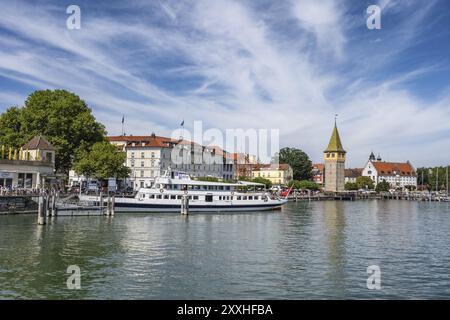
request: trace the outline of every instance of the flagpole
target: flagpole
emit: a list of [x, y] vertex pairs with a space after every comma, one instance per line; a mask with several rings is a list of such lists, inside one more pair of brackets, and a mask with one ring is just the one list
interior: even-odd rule
[[449, 167], [447, 164], [446, 171], [446, 194], [447, 198], [449, 194], [448, 177], [448, 167]]
[[184, 119], [183, 119], [180, 125], [181, 127], [181, 140], [185, 139], [184, 138]]
[[122, 121], [122, 136], [124, 136], [124, 116], [123, 114]]

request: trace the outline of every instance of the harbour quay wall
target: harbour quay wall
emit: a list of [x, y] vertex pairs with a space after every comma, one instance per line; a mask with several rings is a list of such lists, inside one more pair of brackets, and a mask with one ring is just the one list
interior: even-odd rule
[[37, 213], [37, 204], [32, 197], [28, 196], [0, 196], [0, 214], [26, 213]]

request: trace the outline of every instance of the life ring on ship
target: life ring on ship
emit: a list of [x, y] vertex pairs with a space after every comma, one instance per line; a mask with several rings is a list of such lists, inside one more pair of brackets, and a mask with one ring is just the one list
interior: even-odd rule
[[163, 193], [164, 191], [165, 190], [161, 188], [160, 191], [160, 193]]
[[231, 194], [231, 196], [234, 196], [234, 191], [232, 191]]

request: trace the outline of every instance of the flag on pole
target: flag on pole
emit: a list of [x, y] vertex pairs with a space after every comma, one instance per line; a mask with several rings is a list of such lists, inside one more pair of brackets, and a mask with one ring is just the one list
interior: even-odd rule
[[123, 124], [124, 122], [124, 116], [123, 114], [121, 123]]
[[183, 120], [180, 125], [180, 126], [184, 126], [184, 120]]

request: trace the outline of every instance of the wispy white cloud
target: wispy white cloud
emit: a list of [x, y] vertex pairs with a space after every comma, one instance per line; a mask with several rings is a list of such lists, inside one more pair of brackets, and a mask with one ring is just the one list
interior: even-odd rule
[[[354, 13], [339, 1], [288, 1], [274, 8], [272, 3], [243, 1], [197, 1], [192, 3], [163, 0], [153, 3], [142, 1], [133, 2], [134, 8], [113, 2], [111, 11], [96, 15], [92, 2], [82, 6], [82, 30], [65, 30], [65, 11], [56, 4], [50, 7], [25, 5], [0, 10], [0, 76], [14, 83], [23, 83], [25, 88], [65, 88], [75, 92], [86, 100], [112, 135], [121, 132], [120, 118], [125, 114], [127, 133], [148, 134], [153, 131], [168, 136], [184, 117], [188, 130], [194, 120], [203, 120], [206, 127], [233, 128], [265, 127], [281, 129], [281, 145], [294, 145], [304, 149], [318, 162], [329, 137], [334, 113], [338, 113], [342, 138], [349, 153], [350, 165], [361, 166], [372, 148], [390, 156], [393, 160], [410, 160], [417, 163], [445, 162], [448, 156], [437, 152], [432, 160], [418, 148], [410, 148], [417, 143], [437, 151], [439, 142], [448, 146], [449, 98], [446, 94], [433, 101], [420, 99], [403, 85], [436, 70], [436, 62], [422, 64], [406, 71], [388, 72], [402, 51], [418, 40], [413, 36], [432, 9], [432, 4], [414, 15], [409, 15], [398, 23], [398, 28], [390, 30], [389, 35], [380, 32], [376, 37], [364, 33], [364, 9], [360, 13], [360, 24], [352, 22]], [[24, 98], [24, 89], [17, 85], [17, 92], [10, 88], [0, 95], [0, 109], [10, 105], [16, 97]], [[390, 8], [398, 8], [401, 4], [386, 1], [384, 9], [389, 16]], [[113, 15], [126, 10], [133, 14]]]
[[312, 33], [316, 38], [319, 49], [330, 51], [338, 57], [341, 57], [346, 38], [344, 34], [344, 27], [346, 24], [347, 20], [343, 11], [342, 1], [328, 0], [319, 1], [311, 0], [294, 0], [293, 5], [293, 13], [302, 27]]

